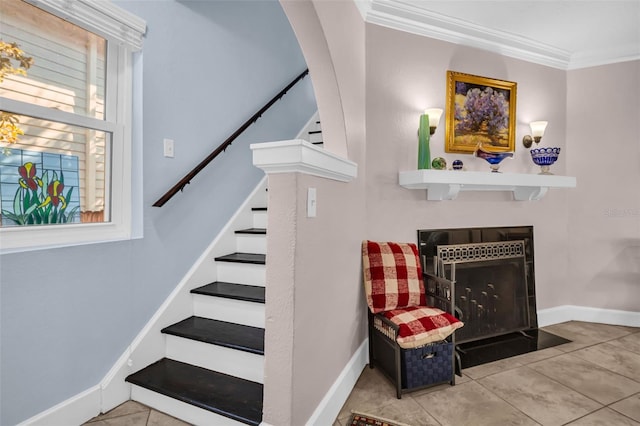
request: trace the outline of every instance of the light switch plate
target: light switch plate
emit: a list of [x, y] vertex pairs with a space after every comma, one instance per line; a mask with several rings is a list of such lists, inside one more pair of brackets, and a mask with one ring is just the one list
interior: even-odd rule
[[317, 209], [316, 188], [308, 188], [307, 207], [307, 217], [312, 218], [312, 217], [316, 217]]
[[173, 158], [174, 156], [174, 141], [171, 139], [166, 139], [166, 137], [163, 141], [164, 156], [169, 158]]

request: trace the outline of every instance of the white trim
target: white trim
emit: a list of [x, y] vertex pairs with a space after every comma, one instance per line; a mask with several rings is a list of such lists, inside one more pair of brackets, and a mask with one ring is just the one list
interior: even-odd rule
[[344, 368], [306, 423], [307, 426], [320, 425], [329, 425], [333, 424], [341, 409], [354, 387], [363, 370], [369, 362], [368, 339], [365, 339]]
[[[160, 316], [160, 310], [167, 308], [178, 289], [176, 288], [143, 330], [136, 338], [129, 349], [128, 347], [99, 385], [95, 386], [20, 423], [19, 426], [34, 425], [52, 426], [57, 425], [80, 424], [100, 413], [111, 409], [130, 398], [131, 385], [124, 383], [124, 378], [128, 373], [128, 362], [132, 348], [144, 340], [144, 333], [152, 328], [151, 322]], [[332, 424], [356, 383], [363, 369], [368, 363], [368, 339], [365, 339], [320, 402], [307, 422], [306, 425]], [[539, 328], [572, 320], [635, 327], [640, 327], [640, 312], [605, 309], [570, 305], [537, 310]], [[260, 426], [272, 426], [263, 421]], [[199, 262], [196, 263], [190, 272], [194, 270]], [[202, 257], [208, 256], [208, 249]], [[181, 286], [187, 281], [183, 279]], [[261, 188], [263, 180], [257, 189]]]
[[146, 31], [146, 22], [140, 18], [121, 8], [110, 1], [98, 0], [25, 0], [33, 5], [56, 15], [75, 24], [109, 39], [115, 40], [126, 45], [135, 51], [142, 49], [143, 37]]
[[461, 45], [487, 50], [501, 55], [564, 70], [569, 70], [633, 60], [640, 59], [640, 52], [637, 45], [633, 44], [600, 51], [588, 51], [572, 54], [568, 51], [507, 32], [476, 24], [427, 10], [420, 6], [420, 1], [400, 0], [355, 0], [357, 7], [365, 22]]
[[18, 426], [61, 426], [79, 424], [83, 423], [99, 414], [100, 400], [100, 386], [94, 386], [26, 420], [18, 424]]
[[428, 189], [427, 200], [452, 200], [456, 199], [460, 191], [513, 191], [514, 199], [518, 201], [540, 200], [546, 193], [548, 188], [576, 188], [576, 178], [568, 176], [482, 172], [423, 169], [399, 172], [399, 184], [408, 189]]
[[580, 321], [634, 327], [640, 327], [640, 312], [627, 311], [568, 305], [538, 310], [538, 321], [539, 327], [542, 327], [569, 321]]
[[253, 164], [267, 173], [289, 173], [298, 172], [344, 182], [349, 182], [357, 177], [357, 164], [349, 160], [315, 146], [307, 141], [296, 139], [294, 140], [262, 143], [249, 145], [253, 152]]
[[372, 0], [370, 9], [366, 15], [367, 22], [444, 41], [490, 51], [498, 54], [565, 70], [569, 67], [571, 56], [570, 52], [510, 33], [497, 30], [434, 12], [397, 0]]
[[132, 399], [160, 411], [194, 425], [211, 426], [245, 426], [245, 424], [230, 418], [199, 407], [142, 387], [134, 385], [132, 391]]
[[61, 110], [54, 108], [16, 100], [8, 98], [2, 98], [2, 107], [3, 111], [21, 114], [44, 120], [53, 121], [71, 125], [81, 127], [107, 132], [112, 132], [116, 131], [117, 124], [113, 121], [108, 121]]

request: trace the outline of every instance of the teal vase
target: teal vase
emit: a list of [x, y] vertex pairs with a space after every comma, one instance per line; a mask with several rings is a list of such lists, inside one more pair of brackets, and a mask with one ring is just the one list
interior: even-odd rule
[[420, 123], [418, 133], [419, 144], [418, 149], [418, 169], [431, 169], [431, 160], [429, 143], [430, 141], [430, 135], [429, 118], [427, 114], [423, 114], [420, 118]]

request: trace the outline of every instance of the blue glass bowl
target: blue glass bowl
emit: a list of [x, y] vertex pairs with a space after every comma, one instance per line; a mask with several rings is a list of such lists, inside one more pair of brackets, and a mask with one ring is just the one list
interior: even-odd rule
[[474, 156], [481, 158], [488, 162], [492, 171], [498, 173], [499, 165], [505, 158], [510, 158], [514, 156], [513, 152], [493, 152], [484, 150], [481, 146], [478, 146], [474, 152]]
[[549, 172], [549, 166], [555, 163], [560, 153], [561, 148], [553, 147], [555, 148], [545, 148], [531, 149], [530, 152], [532, 157], [532, 161], [537, 165], [541, 167], [541, 172], [538, 174], [545, 174], [549, 175], [553, 174]]

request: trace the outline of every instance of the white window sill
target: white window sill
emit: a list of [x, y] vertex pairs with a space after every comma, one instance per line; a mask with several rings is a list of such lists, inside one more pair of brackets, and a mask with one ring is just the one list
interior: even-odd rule
[[85, 224], [53, 225], [34, 225], [26, 227], [22, 226], [0, 229], [0, 254], [6, 254], [81, 245], [128, 240], [142, 237], [131, 235], [130, 227], [120, 226], [110, 223]]

